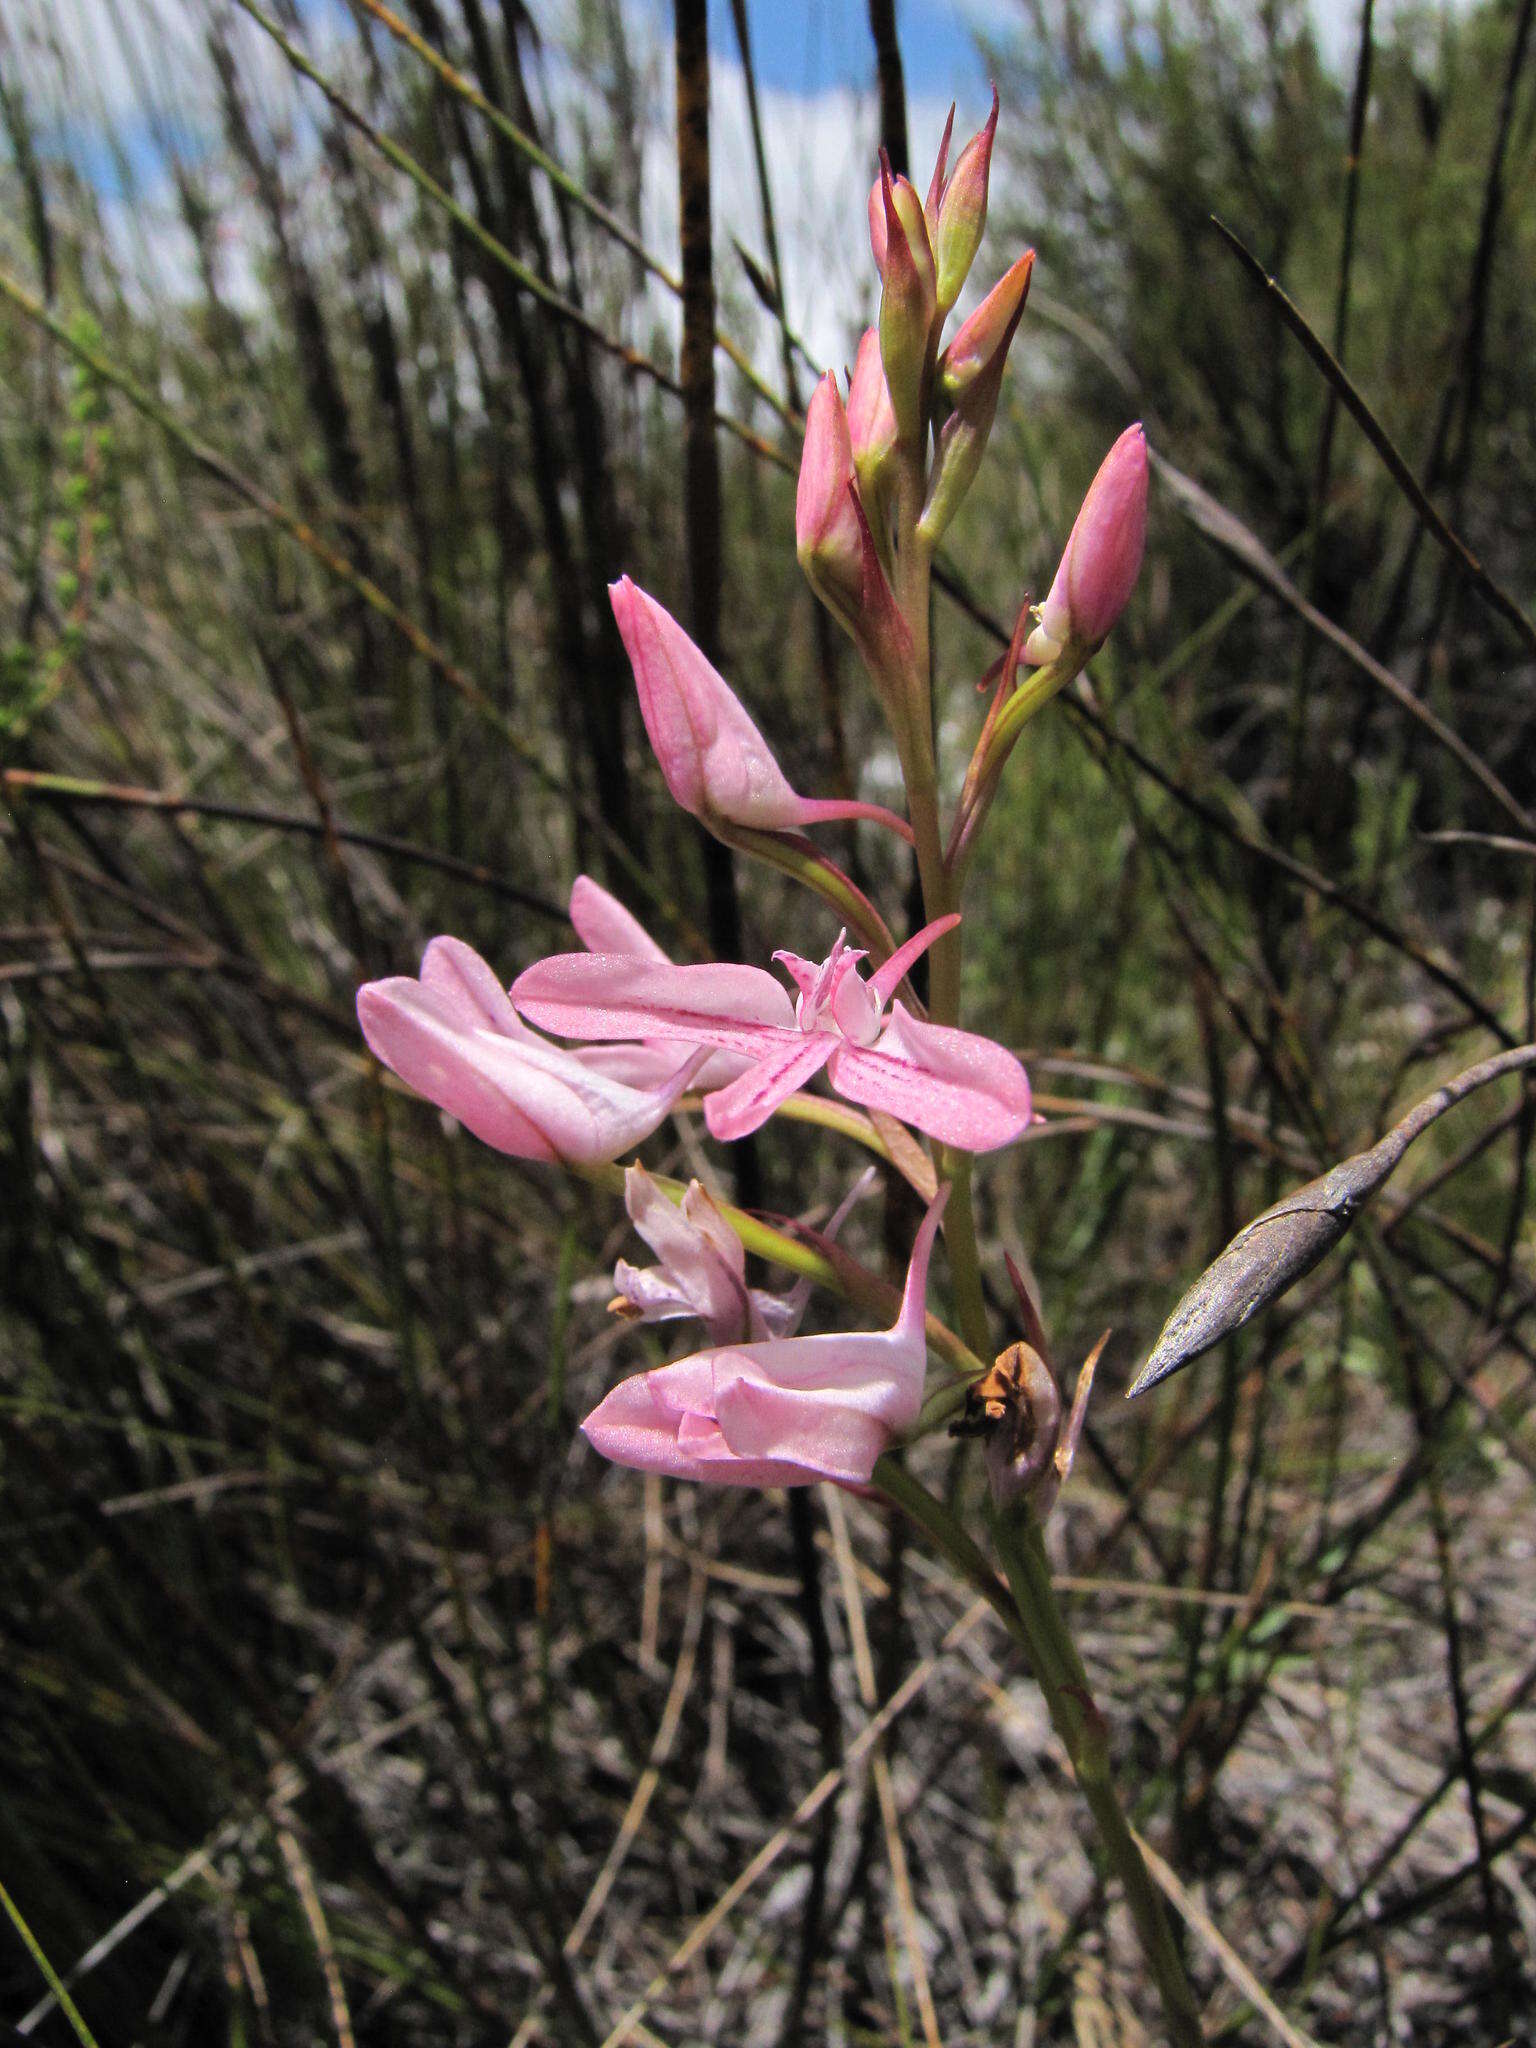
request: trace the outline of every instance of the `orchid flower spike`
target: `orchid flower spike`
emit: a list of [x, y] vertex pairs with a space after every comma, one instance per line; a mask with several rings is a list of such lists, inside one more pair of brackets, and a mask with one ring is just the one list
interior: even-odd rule
[[926, 1358], [925, 1317], [927, 1275], [932, 1246], [948, 1193], [946, 1185], [931, 1204], [914, 1244], [899, 1316], [889, 1331], [767, 1338], [754, 1343], [711, 1348], [625, 1380], [613, 1389], [580, 1426], [596, 1450], [616, 1463], [677, 1478], [743, 1486], [786, 1487], [827, 1480], [849, 1485], [867, 1484], [884, 1449], [919, 1419]]
[[447, 1112], [489, 1146], [521, 1158], [578, 1165], [611, 1161], [652, 1134], [705, 1063], [702, 1054], [683, 1055], [678, 1047], [661, 1078], [639, 1087], [604, 1071], [588, 1054], [554, 1046], [523, 1024], [493, 970], [469, 946], [451, 937], [438, 937], [426, 949], [419, 978], [394, 977], [366, 984], [358, 991], [357, 1012], [364, 1037], [376, 1057], [417, 1093]]
[[[679, 1206], [674, 1204], [638, 1162], [625, 1171], [625, 1203], [632, 1223], [661, 1263], [641, 1270], [620, 1259], [613, 1274], [618, 1295], [609, 1307], [625, 1319], [647, 1322], [699, 1317], [712, 1344], [793, 1336], [809, 1300], [811, 1281], [804, 1277], [784, 1296], [746, 1286], [744, 1245], [699, 1180], [690, 1181]], [[859, 1178], [827, 1223], [825, 1236], [833, 1241], [854, 1204], [869, 1190], [877, 1172], [872, 1166]]]
[[1103, 461], [1078, 512], [1052, 586], [1040, 613], [1040, 624], [1025, 643], [1025, 659], [1037, 665], [1052, 661], [1070, 647], [1085, 660], [1104, 640], [1125, 606], [1140, 570], [1146, 535], [1149, 464], [1143, 427], [1138, 423], [1124, 431]]
[[791, 789], [768, 744], [729, 686], [666, 610], [625, 576], [609, 588], [613, 610], [632, 666], [645, 727], [670, 792], [679, 804], [721, 837], [731, 826], [783, 832], [830, 820], [865, 818], [887, 825], [910, 841], [910, 828], [883, 806], [849, 800], [804, 798]]
[[783, 951], [777, 955], [800, 991], [795, 1004], [771, 974], [746, 965], [655, 966], [625, 955], [561, 955], [533, 964], [510, 992], [518, 1011], [542, 1028], [580, 1040], [663, 1039], [743, 1054], [751, 1063], [736, 1081], [705, 1096], [707, 1128], [722, 1142], [741, 1138], [760, 1127], [779, 1105], [824, 1069], [834, 1092], [864, 1107], [887, 1112], [946, 1144], [978, 1152], [1011, 1143], [1031, 1120], [1031, 1096], [1024, 1070], [1007, 1050], [973, 1033], [920, 1020], [891, 997], [916, 959], [960, 920], [951, 914], [924, 927], [865, 981], [857, 969], [865, 954], [848, 949], [843, 934], [820, 964]]

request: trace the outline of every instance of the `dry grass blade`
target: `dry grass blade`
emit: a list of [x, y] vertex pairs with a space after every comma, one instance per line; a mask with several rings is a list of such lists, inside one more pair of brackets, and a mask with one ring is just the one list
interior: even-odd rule
[[310, 1866], [291, 1828], [279, 1823], [273, 1830], [291, 1881], [299, 1898], [324, 1976], [338, 2048], [356, 2048], [356, 2040], [343, 1982], [322, 1903]]
[[661, 1779], [661, 1771], [671, 1753], [695, 1670], [704, 1612], [705, 1575], [696, 1567], [691, 1574], [684, 1634], [663, 1711], [644, 1771], [638, 1780], [614, 1840], [589, 1893], [563, 1944], [566, 1955], [574, 1960], [599, 1917], [626, 1858], [638, 1834]]
[[[905, 1952], [927, 2048], [941, 2048], [941, 2036], [920, 1935], [890, 1764], [883, 1746], [876, 1749], [872, 1767]], [[839, 1489], [827, 1485], [820, 1489], [828, 1519], [861, 1700], [867, 1712], [875, 1711], [878, 1694], [860, 1587], [843, 1501]]]
[[1285, 2048], [1321, 2048], [1315, 2038], [1299, 2029], [1288, 2019], [1246, 1963], [1205, 1912], [1165, 1860], [1138, 1834], [1136, 1838], [1153, 1878], [1171, 1904], [1206, 1947], [1232, 1985], [1267, 2024]]
[[601, 2043], [601, 2048], [616, 2048], [635, 2036], [638, 2025], [674, 1976], [696, 1956], [748, 1892], [768, 1873], [798, 1832], [838, 1790], [854, 1766], [877, 1744], [884, 1733], [920, 1694], [946, 1657], [958, 1648], [990, 1610], [990, 1602], [978, 1598], [948, 1630], [937, 1651], [921, 1660], [849, 1745], [839, 1766], [823, 1774], [776, 1832], [761, 1847], [716, 1901], [694, 1924], [636, 2000], [623, 2013]]

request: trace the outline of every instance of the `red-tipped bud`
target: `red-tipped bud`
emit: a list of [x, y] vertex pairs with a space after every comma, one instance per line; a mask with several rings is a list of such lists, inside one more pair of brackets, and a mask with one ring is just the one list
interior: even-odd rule
[[1101, 644], [1123, 610], [1139, 573], [1145, 545], [1149, 468], [1144, 432], [1139, 422], [1120, 436], [1101, 465], [1080, 508], [1049, 595], [1040, 611], [1040, 624], [1026, 644], [1025, 658], [1038, 665], [1054, 660], [1068, 644], [1086, 654]]
[[994, 422], [1008, 351], [1024, 310], [1035, 254], [1027, 250], [953, 337], [938, 366], [939, 387], [954, 408], [940, 436], [938, 455], [920, 530], [931, 545], [938, 541], [976, 475]]
[[908, 441], [921, 441], [937, 301], [934, 261], [921, 203], [909, 180], [892, 177], [888, 163], [883, 163], [881, 187], [884, 211], [885, 253], [879, 334], [887, 385], [901, 436]]
[[867, 506], [878, 501], [883, 466], [898, 442], [897, 427], [882, 364], [878, 330], [869, 327], [860, 340], [847, 400], [847, 423], [854, 466]]
[[945, 186], [945, 175], [956, 110], [956, 105], [952, 102], [943, 132], [927, 197], [923, 206], [931, 237], [936, 232], [939, 215], [939, 209]]
[[994, 88], [991, 113], [983, 129], [967, 144], [941, 194], [933, 239], [936, 268], [937, 302], [941, 314], [947, 314], [957, 300], [980, 244], [986, 223], [990, 166], [999, 108], [998, 97]]
[[938, 373], [940, 388], [953, 405], [964, 408], [983, 387], [1000, 383], [1002, 371], [1027, 298], [1035, 257], [1034, 250], [1026, 250], [954, 335], [940, 360]]
[[857, 643], [879, 687], [883, 689], [910, 655], [909, 641], [883, 569], [859, 493], [848, 421], [834, 377], [829, 372], [819, 383], [808, 410], [796, 505], [797, 553], [812, 588]]
[[814, 588], [837, 610], [857, 604], [863, 584], [863, 539], [850, 493], [855, 475], [849, 424], [834, 375], [829, 371], [820, 381], [809, 405], [796, 500], [796, 541], [799, 560]]

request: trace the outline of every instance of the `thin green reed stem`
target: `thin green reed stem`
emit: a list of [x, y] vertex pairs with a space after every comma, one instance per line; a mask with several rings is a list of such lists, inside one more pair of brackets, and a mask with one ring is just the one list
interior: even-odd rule
[[50, 1963], [5, 1887], [0, 1882], [0, 1903], [47, 1983], [51, 1992], [73, 2029], [83, 2048], [98, 2048], [95, 2038], [69, 1994], [63, 1981]]
[[1111, 1775], [1107, 1726], [1091, 1695], [1087, 1675], [1052, 1586], [1040, 1530], [1026, 1507], [992, 1517], [992, 1531], [1012, 1598], [1005, 1597], [992, 1567], [955, 1517], [893, 1456], [876, 1464], [872, 1482], [923, 1531], [966, 1581], [988, 1600], [1023, 1647], [1096, 1828], [1105, 1860], [1121, 1882], [1149, 1971], [1157, 1985], [1170, 2038], [1177, 2048], [1200, 2048], [1203, 2036], [1196, 2004], [1159, 1895], [1120, 1804]]

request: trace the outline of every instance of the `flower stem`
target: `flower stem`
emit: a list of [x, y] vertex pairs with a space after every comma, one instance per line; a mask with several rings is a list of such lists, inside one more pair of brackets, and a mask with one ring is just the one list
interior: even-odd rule
[[948, 1177], [951, 1191], [944, 1222], [951, 1277], [961, 1334], [970, 1349], [985, 1359], [991, 1344], [985, 1306], [971, 1192], [972, 1154], [945, 1148], [940, 1172]]
[[1161, 1998], [1169, 2038], [1176, 2048], [1201, 2048], [1203, 2035], [1195, 2001], [1159, 1897], [1118, 1799], [1111, 1776], [1107, 1726], [1091, 1696], [1086, 1673], [1052, 1586], [1040, 1531], [1026, 1504], [991, 1517], [992, 1531], [1012, 1598], [1006, 1597], [994, 1569], [948, 1507], [928, 1491], [896, 1457], [887, 1454], [875, 1467], [872, 1484], [922, 1529], [936, 1549], [991, 1605], [1026, 1653], [1097, 1830], [1105, 1860], [1121, 1881], [1145, 1958]]
[[1160, 1995], [1169, 2036], [1178, 2048], [1199, 2048], [1204, 2039], [1197, 2007], [1160, 1897], [1122, 1809], [1112, 1779], [1106, 1722], [1092, 1698], [1086, 1673], [1052, 1586], [1040, 1530], [1025, 1501], [991, 1516], [992, 1534], [1022, 1623], [1036, 1677], [1096, 1827], [1106, 1862], [1120, 1879], [1145, 1958]]

